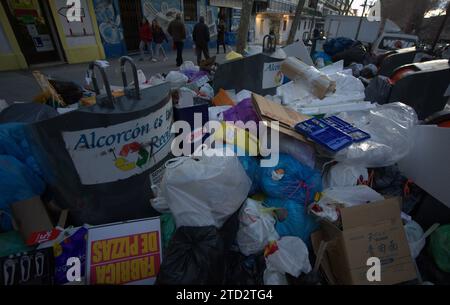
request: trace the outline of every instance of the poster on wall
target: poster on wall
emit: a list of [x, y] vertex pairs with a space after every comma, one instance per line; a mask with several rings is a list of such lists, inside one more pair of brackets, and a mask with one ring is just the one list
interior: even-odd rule
[[[157, 19], [162, 28], [166, 31], [170, 22], [175, 18], [177, 14], [183, 14], [181, 6], [181, 1], [177, 0], [142, 0], [144, 16], [149, 20]], [[205, 16], [205, 22], [209, 28], [212, 41], [217, 34], [216, 22], [218, 9], [219, 8], [207, 6], [207, 1], [203, 0], [197, 2], [197, 10], [198, 16]], [[190, 47], [192, 40], [192, 32], [194, 24], [198, 22], [196, 21], [185, 23], [188, 38], [186, 42], [186, 47]]]
[[50, 35], [46, 34], [45, 35], [41, 35], [33, 36], [32, 38], [37, 52], [44, 52], [56, 50], [55, 49]]
[[270, 63], [265, 63], [264, 65], [263, 72], [262, 89], [268, 89], [272, 88], [277, 87], [283, 84], [284, 75], [281, 71], [281, 62], [274, 62]]
[[164, 107], [142, 118], [115, 125], [99, 128], [62, 133], [66, 148], [70, 155], [83, 185], [92, 185], [119, 181], [144, 172], [160, 162], [170, 153], [173, 136], [171, 132], [172, 118], [172, 103], [167, 103]]
[[160, 266], [162, 257], [161, 248], [160, 218], [151, 218], [141, 220], [91, 227], [88, 232], [86, 272], [88, 285], [151, 285], [155, 282]]
[[177, 14], [182, 14], [180, 2], [179, 0], [142, 0], [143, 8], [143, 13], [145, 17], [149, 20], [157, 19], [158, 22], [163, 29], [167, 30], [169, 23], [175, 18]]
[[87, 0], [80, 0], [80, 7], [81, 21], [69, 21], [67, 17], [67, 12], [70, 7], [68, 5], [66, 0], [55, 0], [55, 6], [61, 20], [61, 23], [66, 37], [67, 43], [69, 47], [77, 47], [89, 45], [96, 45], [97, 43], [95, 35], [92, 21], [89, 12], [89, 8]]
[[118, 0], [94, 0], [94, 5], [96, 17], [106, 56], [109, 57], [119, 57], [127, 54], [127, 49], [125, 43]]

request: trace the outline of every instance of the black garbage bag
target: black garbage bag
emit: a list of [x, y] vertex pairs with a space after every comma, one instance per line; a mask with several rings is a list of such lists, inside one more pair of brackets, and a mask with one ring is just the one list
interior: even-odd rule
[[225, 283], [227, 266], [226, 261], [227, 254], [231, 248], [235, 240], [239, 225], [238, 212], [235, 212], [227, 221], [219, 231], [215, 226], [201, 227], [181, 227], [177, 229], [171, 240], [164, 256], [156, 282], [157, 285], [221, 285]]
[[344, 66], [346, 67], [353, 63], [366, 64], [366, 60], [368, 56], [369, 56], [368, 51], [364, 45], [361, 42], [357, 41], [350, 48], [338, 53], [332, 57], [333, 62], [338, 62], [336, 61], [344, 60]]
[[390, 82], [388, 77], [382, 76], [377, 76], [371, 80], [369, 84], [365, 90], [365, 100], [382, 105], [387, 104], [389, 101], [390, 94], [392, 89], [392, 86]]
[[226, 283], [224, 284], [231, 285], [264, 285], [263, 275], [266, 268], [265, 259], [263, 254], [258, 255], [254, 255], [247, 257], [242, 254], [238, 252], [233, 251], [229, 251], [227, 256], [227, 260]]
[[79, 102], [83, 95], [83, 88], [77, 84], [71, 81], [67, 81], [54, 79], [49, 79], [49, 81], [63, 100], [67, 105], [71, 105]]
[[410, 181], [405, 177], [403, 176], [398, 168], [395, 164], [394, 166], [374, 169], [373, 189], [386, 197], [400, 197], [402, 200], [402, 211], [407, 214], [411, 213], [414, 209], [423, 199], [426, 193], [418, 186]]
[[161, 265], [156, 284], [161, 285], [217, 285], [222, 284], [225, 272], [225, 266], [224, 262], [225, 258], [225, 248], [224, 241], [217, 229], [213, 226], [207, 227], [182, 227], [177, 230], [170, 243], [166, 253], [165, 258]]

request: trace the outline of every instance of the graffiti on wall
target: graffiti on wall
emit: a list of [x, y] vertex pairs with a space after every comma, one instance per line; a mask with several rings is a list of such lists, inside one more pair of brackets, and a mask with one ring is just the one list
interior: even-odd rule
[[126, 46], [124, 40], [123, 30], [121, 22], [120, 12], [118, 4], [118, 0], [94, 0], [95, 12], [100, 33], [106, 56], [109, 57], [117, 57], [127, 54]]
[[[178, 13], [183, 14], [180, 0], [142, 0], [143, 14], [149, 20], [157, 19], [158, 23], [160, 24], [164, 31], [167, 31], [168, 26]], [[205, 22], [208, 26], [210, 31], [211, 40], [215, 40], [217, 33], [216, 23], [218, 8], [207, 6], [207, 0], [199, 0], [197, 3], [198, 16], [205, 16]], [[192, 32], [195, 22], [187, 22], [185, 23], [187, 34], [187, 38], [186, 45], [189, 47], [192, 43]]]

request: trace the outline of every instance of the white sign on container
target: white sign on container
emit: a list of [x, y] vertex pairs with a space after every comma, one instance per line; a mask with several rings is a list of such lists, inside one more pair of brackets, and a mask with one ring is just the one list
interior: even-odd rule
[[170, 101], [162, 108], [142, 118], [115, 125], [99, 128], [70, 132], [63, 132], [62, 135], [69, 153], [83, 185], [93, 185], [118, 181], [140, 174], [156, 165], [170, 153], [173, 136], [171, 132], [172, 119], [172, 104]]
[[281, 62], [275, 62], [271, 63], [265, 63], [264, 65], [263, 74], [262, 89], [268, 89], [272, 88], [277, 87], [283, 84], [284, 75], [283, 74], [280, 70], [281, 70]]

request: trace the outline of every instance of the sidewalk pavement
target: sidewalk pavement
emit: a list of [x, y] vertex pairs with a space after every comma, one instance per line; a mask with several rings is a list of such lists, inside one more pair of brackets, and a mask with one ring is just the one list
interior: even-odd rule
[[[0, 72], [0, 100], [6, 100], [9, 104], [15, 102], [31, 102], [34, 96], [40, 93], [41, 90], [34, 78], [32, 74], [32, 70], [39, 70], [44, 74], [59, 79], [73, 81], [83, 86], [88, 63], [83, 63], [81, 64], [64, 64], [60, 65], [34, 69]], [[135, 61], [137, 68], [142, 70], [148, 78], [157, 73], [167, 73], [173, 70], [179, 70], [176, 66], [176, 53], [172, 51], [168, 53], [168, 60], [164, 61], [152, 62], [148, 58], [144, 61], [139, 61], [139, 55], [130, 55]], [[107, 70], [110, 83], [112, 85], [122, 86], [121, 74], [118, 59], [109, 59], [110, 66]], [[191, 61], [196, 63], [196, 56], [193, 49], [185, 49], [183, 55], [184, 61]], [[217, 63], [222, 63], [225, 59], [225, 55], [221, 52], [216, 58]], [[216, 49], [210, 49], [210, 56], [216, 56]], [[102, 86], [101, 78], [98, 74], [99, 85]], [[127, 80], [131, 81], [131, 75], [130, 73]]]

